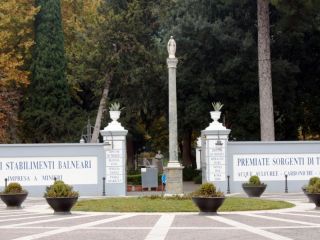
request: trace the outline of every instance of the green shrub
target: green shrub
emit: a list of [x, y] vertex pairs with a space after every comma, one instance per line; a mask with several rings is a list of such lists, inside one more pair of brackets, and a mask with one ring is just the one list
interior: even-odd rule
[[201, 185], [197, 191], [193, 192], [193, 194], [192, 195], [196, 197], [220, 197], [224, 195], [222, 192], [218, 191], [216, 191], [216, 188], [214, 184], [210, 183], [205, 183]]
[[46, 188], [46, 193], [45, 191], [44, 197], [77, 197], [79, 196], [78, 192], [74, 191], [73, 192], [73, 187], [64, 183], [63, 181], [55, 181], [54, 184]]
[[193, 178], [194, 183], [197, 184], [202, 184], [202, 175], [201, 174]]
[[200, 174], [200, 171], [195, 169], [191, 167], [185, 167], [183, 170], [183, 181], [193, 181], [194, 178]]
[[255, 176], [251, 176], [249, 180], [249, 184], [254, 185], [261, 185], [261, 181], [260, 181], [259, 177], [254, 175]]
[[309, 179], [308, 187], [309, 186], [314, 185], [319, 179], [320, 181], [320, 178], [318, 177], [313, 177]]
[[134, 175], [127, 175], [127, 183], [130, 185], [141, 185], [141, 174], [138, 174]]
[[129, 169], [131, 170], [127, 170], [127, 175], [137, 175], [141, 173], [141, 170], [140, 169], [134, 170], [136, 169]]
[[191, 195], [189, 194], [186, 194], [182, 195], [174, 195], [170, 196], [156, 195], [144, 196], [138, 197], [138, 198], [154, 200], [158, 199], [165, 200], [189, 200], [191, 199]]
[[4, 193], [8, 194], [17, 193], [25, 193], [28, 191], [23, 190], [21, 185], [20, 184], [16, 182], [13, 182], [11, 183], [5, 188]]
[[308, 193], [320, 193], [320, 179], [316, 179], [316, 180], [312, 182], [312, 185], [309, 184], [306, 190], [307, 190]]
[[261, 182], [259, 177], [255, 175], [253, 176], [251, 176], [248, 182], [242, 184], [245, 186], [258, 186], [265, 185], [265, 184]]

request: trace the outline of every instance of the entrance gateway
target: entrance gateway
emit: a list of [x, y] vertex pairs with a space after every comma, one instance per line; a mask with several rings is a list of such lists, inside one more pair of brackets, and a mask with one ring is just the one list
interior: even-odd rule
[[[104, 143], [96, 144], [6, 144], [0, 145], [0, 190], [5, 186], [5, 178], [10, 182], [18, 182], [29, 191], [31, 196], [42, 196], [47, 186], [52, 184], [54, 179], [61, 180], [74, 186], [74, 189], [80, 192], [81, 196], [100, 196], [104, 194], [108, 196], [126, 196], [126, 137], [127, 131], [119, 124], [111, 123], [101, 131], [104, 138]], [[214, 182], [221, 191], [227, 192], [229, 179], [229, 188], [232, 193], [242, 192], [242, 183], [247, 181], [253, 175], [258, 175], [268, 186], [266, 191], [280, 193], [285, 191], [285, 176], [287, 176], [289, 192], [300, 192], [302, 186], [306, 184], [311, 177], [320, 175], [320, 141], [251, 142], [239, 142], [227, 141], [230, 130], [225, 128], [221, 123], [213, 121], [206, 130], [202, 130], [200, 154], [203, 182]]]

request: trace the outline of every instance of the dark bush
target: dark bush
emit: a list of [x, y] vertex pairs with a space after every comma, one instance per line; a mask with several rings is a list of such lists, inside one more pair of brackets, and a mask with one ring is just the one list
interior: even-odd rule
[[183, 170], [183, 181], [193, 181], [194, 177], [198, 176], [200, 173], [200, 171], [195, 169], [191, 167], [185, 167]]
[[202, 184], [202, 175], [201, 174], [199, 175], [194, 177], [193, 180], [195, 184]]
[[127, 175], [127, 184], [130, 185], [141, 185], [141, 174], [138, 174], [134, 175]]

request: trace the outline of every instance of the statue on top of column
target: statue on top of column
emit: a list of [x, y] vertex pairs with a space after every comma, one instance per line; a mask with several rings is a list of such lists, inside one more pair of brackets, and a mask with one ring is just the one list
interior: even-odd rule
[[171, 36], [169, 42], [168, 40], [167, 48], [169, 56], [169, 58], [175, 58], [176, 47], [176, 43], [174, 39], [173, 40], [173, 36]]

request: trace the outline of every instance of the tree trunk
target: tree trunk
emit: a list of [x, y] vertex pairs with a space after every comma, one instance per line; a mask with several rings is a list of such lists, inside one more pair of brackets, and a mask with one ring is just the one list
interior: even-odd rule
[[191, 147], [191, 134], [189, 131], [185, 133], [183, 133], [182, 138], [182, 158], [183, 166], [193, 166], [192, 160]]
[[127, 149], [127, 165], [128, 169], [133, 169], [135, 168], [134, 155], [134, 145], [133, 140], [131, 136], [128, 136], [127, 139], [126, 147]]
[[91, 140], [91, 143], [96, 143], [98, 139], [100, 131], [102, 119], [104, 113], [106, 109], [106, 103], [108, 96], [109, 90], [113, 75], [112, 73], [107, 73], [105, 76], [105, 82], [103, 92], [101, 97], [97, 115], [96, 118], [94, 129]]
[[269, 14], [269, 0], [257, 0], [257, 7], [258, 29], [258, 56], [259, 78], [259, 87], [260, 109], [260, 117], [261, 139], [263, 141], [275, 141], [274, 126], [273, 101], [272, 90], [271, 64], [270, 43], [270, 37]]

